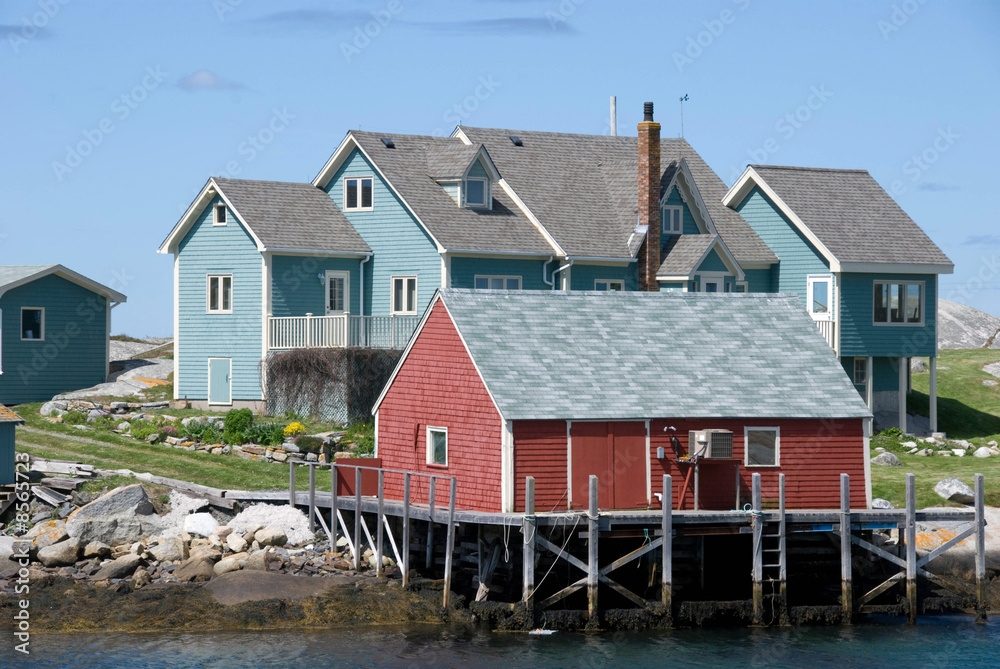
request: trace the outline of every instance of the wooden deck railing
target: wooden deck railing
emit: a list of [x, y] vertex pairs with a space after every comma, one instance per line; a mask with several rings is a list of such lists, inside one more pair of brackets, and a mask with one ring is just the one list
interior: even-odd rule
[[324, 316], [307, 315], [299, 317], [268, 317], [268, 349], [361, 347], [370, 348], [401, 349], [405, 346], [420, 320], [418, 316], [359, 316], [347, 314]]

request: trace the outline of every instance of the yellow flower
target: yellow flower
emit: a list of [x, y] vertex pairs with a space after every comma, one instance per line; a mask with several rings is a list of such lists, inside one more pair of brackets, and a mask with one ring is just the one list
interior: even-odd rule
[[298, 422], [292, 422], [284, 428], [284, 437], [295, 437], [303, 434], [306, 432], [306, 428], [302, 424]]

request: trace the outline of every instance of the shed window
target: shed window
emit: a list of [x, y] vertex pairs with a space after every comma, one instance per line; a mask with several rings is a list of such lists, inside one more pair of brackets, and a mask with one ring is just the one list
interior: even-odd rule
[[854, 369], [853, 380], [855, 385], [867, 385], [867, 358], [859, 357], [861, 358], [854, 358]]
[[417, 309], [416, 305], [417, 297], [417, 277], [413, 276], [405, 277], [392, 277], [391, 281], [392, 285], [392, 293], [391, 314], [415, 314]]
[[662, 234], [668, 235], [673, 234], [681, 234], [682, 230], [682, 207], [676, 206], [664, 206], [662, 209], [661, 220], [662, 218]]
[[779, 462], [780, 431], [778, 427], [747, 427], [745, 433], [745, 466], [777, 466]]
[[217, 204], [214, 208], [213, 226], [225, 226], [227, 223], [227, 209], [225, 204]]
[[208, 275], [207, 308], [207, 313], [214, 313], [225, 314], [232, 313], [232, 275]]
[[621, 280], [595, 280], [595, 291], [624, 291], [624, 282]]
[[504, 276], [476, 275], [474, 281], [475, 288], [481, 290], [485, 289], [498, 290], [521, 290], [521, 276]]
[[358, 178], [345, 178], [344, 209], [350, 211], [371, 211], [373, 208], [373, 177], [360, 177]]
[[485, 207], [487, 203], [487, 193], [488, 191], [485, 179], [478, 179], [470, 178], [466, 180], [466, 206], [471, 207]]
[[427, 464], [445, 466], [447, 465], [448, 435], [447, 427], [427, 427]]
[[21, 311], [21, 340], [44, 340], [44, 308], [23, 307]]
[[923, 282], [886, 282], [876, 281], [874, 285], [873, 318], [875, 324], [902, 325], [923, 325]]

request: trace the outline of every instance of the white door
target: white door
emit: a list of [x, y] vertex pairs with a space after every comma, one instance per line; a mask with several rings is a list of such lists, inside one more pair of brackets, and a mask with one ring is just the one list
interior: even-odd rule
[[349, 272], [327, 271], [326, 276], [325, 307], [325, 311], [326, 315], [338, 315], [349, 312], [349, 302], [350, 298], [349, 287]]
[[829, 275], [809, 275], [807, 279], [806, 306], [810, 314], [815, 321], [833, 321], [833, 277]]

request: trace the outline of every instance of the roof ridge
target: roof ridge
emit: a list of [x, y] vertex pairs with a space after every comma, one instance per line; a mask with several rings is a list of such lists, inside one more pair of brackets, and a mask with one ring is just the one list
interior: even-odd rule
[[216, 180], [221, 179], [225, 181], [252, 184], [263, 184], [284, 185], [307, 186], [318, 190], [322, 190], [315, 186], [310, 182], [298, 182], [271, 180], [251, 179], [235, 178], [216, 176], [212, 176], [211, 179]]
[[861, 173], [868, 174], [868, 170], [864, 169], [848, 168], [833, 168], [811, 167], [780, 165], [750, 164], [750, 167], [754, 168], [786, 170], [803, 171], [828, 172], [836, 172], [841, 173], [845, 172], [852, 173]]

